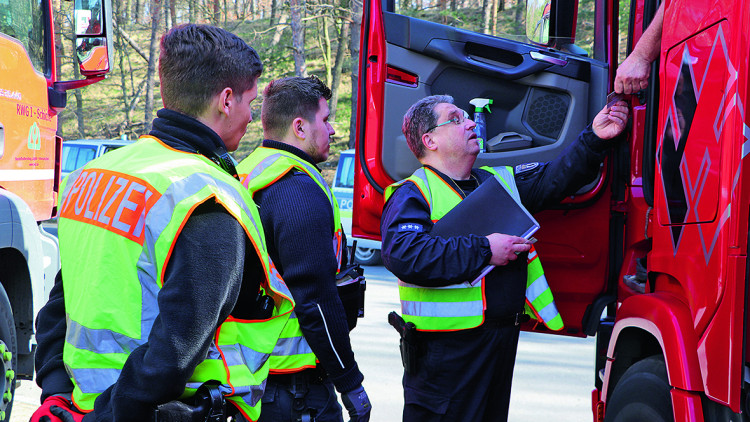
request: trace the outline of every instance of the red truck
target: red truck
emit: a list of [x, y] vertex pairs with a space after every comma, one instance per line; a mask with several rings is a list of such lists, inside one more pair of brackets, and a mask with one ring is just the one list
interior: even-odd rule
[[111, 0], [75, 0], [74, 29], [77, 47], [75, 53], [84, 80], [59, 81], [55, 43], [52, 1], [0, 0], [0, 374], [0, 421], [9, 421], [17, 380], [31, 380], [34, 373], [34, 317], [46, 300], [60, 266], [57, 239], [43, 230], [40, 223], [55, 216], [60, 174], [62, 139], [57, 134], [57, 113], [66, 106], [67, 90], [79, 88], [103, 79], [110, 67], [109, 54], [112, 50]]
[[[597, 336], [592, 406], [594, 421], [747, 421], [750, 375], [746, 305], [749, 301], [747, 252], [750, 199], [750, 170], [745, 159], [750, 151], [750, 125], [746, 109], [749, 102], [750, 3], [744, 0], [665, 0], [664, 26], [659, 57], [652, 66], [650, 87], [629, 99], [632, 112], [627, 138], [610, 153], [597, 179], [553, 209], [535, 215], [541, 225], [536, 246], [565, 325], [564, 336]], [[655, 0], [529, 0], [525, 2], [484, 2], [501, 11], [504, 34], [490, 24], [462, 27], [472, 12], [466, 2], [441, 2], [429, 9], [424, 2], [365, 0], [359, 74], [353, 236], [378, 240], [384, 187], [411, 174], [418, 166], [400, 131], [403, 113], [416, 100], [430, 94], [450, 94], [467, 112], [472, 98], [494, 99], [487, 121], [487, 151], [480, 153], [476, 165], [509, 165], [550, 160], [569, 144], [603, 106], [612, 87], [618, 62], [634, 47], [659, 6]], [[524, 329], [545, 332], [544, 326], [530, 324]]]

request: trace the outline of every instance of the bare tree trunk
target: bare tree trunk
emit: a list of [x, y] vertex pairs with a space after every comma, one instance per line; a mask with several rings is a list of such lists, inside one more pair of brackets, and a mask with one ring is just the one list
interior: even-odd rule
[[523, 30], [523, 12], [525, 12], [525, 7], [526, 1], [524, 0], [517, 0], [516, 2], [515, 19], [515, 23], [516, 27], [520, 30]]
[[165, 4], [164, 5], [164, 15], [165, 31], [168, 31], [171, 27], [170, 4], [173, 0], [163, 0]]
[[351, 6], [352, 20], [350, 24], [350, 32], [351, 34], [349, 46], [351, 61], [351, 90], [352, 106], [351, 114], [349, 147], [353, 149], [356, 137], [356, 130], [357, 108], [359, 89], [358, 77], [359, 73], [360, 43], [360, 31], [362, 19], [362, 0], [351, 0]]
[[278, 13], [278, 6], [279, 0], [270, 0], [271, 2], [271, 8], [270, 25], [274, 25], [276, 17]]
[[130, 16], [130, 4], [131, 4], [130, 0], [117, 0], [117, 8], [120, 22], [129, 22]]
[[139, 23], [141, 22], [141, 0], [134, 0], [133, 7], [133, 17], [134, 22]]
[[170, 14], [170, 28], [175, 25], [177, 25], [176, 18], [177, 17], [176, 10], [176, 4], [177, 0], [170, 0], [169, 4]]
[[215, 25], [219, 23], [220, 21], [220, 8], [221, 10], [220, 1], [222, 0], [213, 0], [213, 21], [212, 21]]
[[195, 22], [197, 21], [196, 16], [197, 14], [195, 8], [196, 10], [196, 0], [188, 0], [188, 16], [189, 22]]
[[328, 20], [326, 15], [324, 13], [317, 21], [318, 25], [322, 25], [322, 28], [318, 27], [319, 44], [321, 48], [326, 75], [326, 84], [331, 87], [332, 81], [332, 56], [329, 29], [327, 22]]
[[158, 33], [161, 7], [160, 0], [152, 0], [151, 33], [151, 37], [149, 51], [149, 62], [146, 77], [146, 101], [144, 115], [145, 128], [143, 134], [148, 133], [150, 130], [154, 105], [154, 93], [156, 64], [158, 57]]
[[497, 35], [497, 20], [499, 3], [503, 3], [503, 0], [492, 0], [492, 11], [490, 20], [491, 22], [491, 29], [490, 27], [491, 32], [490, 33], [495, 36]]
[[338, 45], [332, 75], [332, 81], [330, 85], [332, 92], [332, 96], [329, 104], [331, 113], [329, 120], [335, 122], [340, 83], [346, 46], [346, 41], [348, 34], [348, 27], [347, 22], [343, 19], [341, 19], [341, 24], [338, 33]]
[[482, 33], [488, 34], [490, 29], [490, 22], [491, 12], [493, 8], [493, 0], [482, 0]]
[[[125, 41], [120, 33], [116, 32], [115, 48], [118, 52], [118, 62], [120, 73], [120, 84], [122, 93], [123, 109], [125, 117], [125, 121], [124, 125], [126, 128], [130, 126], [131, 119], [127, 92], [127, 73], [125, 67], [126, 46]], [[123, 134], [121, 133], [117, 135]]]
[[286, 23], [289, 18], [287, 14], [281, 15], [278, 23], [275, 28], [274, 34], [271, 42], [270, 47], [273, 48], [279, 43], [284, 29], [288, 26]]
[[292, 39], [292, 47], [295, 66], [295, 76], [307, 77], [305, 57], [304, 40], [304, 28], [302, 24], [302, 16], [304, 13], [304, 0], [290, 0]]

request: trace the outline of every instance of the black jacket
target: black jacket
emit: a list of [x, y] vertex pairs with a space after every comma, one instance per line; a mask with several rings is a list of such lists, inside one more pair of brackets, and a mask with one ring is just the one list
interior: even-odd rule
[[[254, 199], [258, 206], [265, 233], [269, 254], [286, 283], [295, 301], [295, 310], [303, 335], [339, 392], [348, 392], [359, 386], [363, 380], [352, 352], [345, 312], [337, 292], [336, 281], [337, 260], [332, 245], [334, 230], [334, 217], [330, 201], [323, 191], [311, 177], [302, 171], [291, 171], [269, 186], [255, 193]], [[265, 139], [262, 146], [288, 151], [315, 166], [315, 162], [304, 152], [290, 145]], [[344, 248], [343, 264], [347, 262], [346, 249]]]
[[[139, 421], [150, 420], [155, 406], [179, 398], [193, 370], [205, 357], [216, 329], [230, 314], [241, 319], [254, 310], [254, 304], [263, 270], [255, 252], [241, 225], [220, 205], [210, 202], [198, 206], [188, 219], [176, 242], [165, 272], [164, 283], [157, 298], [160, 310], [146, 343], [137, 348], [130, 354], [116, 383], [97, 398], [95, 406], [96, 421]], [[71, 392], [73, 387], [63, 365], [62, 354], [65, 336], [65, 312], [62, 281], [58, 278], [48, 301], [37, 316], [37, 349], [35, 358], [37, 383], [42, 389], [42, 402], [48, 395]], [[211, 129], [194, 119], [171, 110], [158, 110], [151, 134], [172, 148], [189, 152], [201, 152], [213, 159], [226, 154], [222, 141]]]
[[[414, 183], [407, 182], [395, 190], [385, 205], [381, 221], [382, 247], [381, 253], [384, 265], [401, 280], [412, 284], [430, 287], [445, 286], [471, 280], [488, 264], [491, 257], [489, 242], [486, 237], [473, 235], [445, 238], [429, 235], [432, 225], [429, 206]], [[590, 129], [586, 129], [579, 136], [578, 140], [572, 144], [555, 160], [545, 163], [532, 163], [516, 167], [515, 179], [523, 205], [533, 214], [557, 203], [595, 178], [609, 143], [596, 137]], [[523, 310], [526, 270], [526, 255], [522, 254], [517, 260], [494, 270], [488, 275], [485, 289], [487, 304], [486, 318], [505, 317]], [[437, 172], [449, 183], [455, 183], [467, 194], [491, 176], [488, 171], [473, 168], [472, 173], [477, 181], [450, 181], [447, 175]]]

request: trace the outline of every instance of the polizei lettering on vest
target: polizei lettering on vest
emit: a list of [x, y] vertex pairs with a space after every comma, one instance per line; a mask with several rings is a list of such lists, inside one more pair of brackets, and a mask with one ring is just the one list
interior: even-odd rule
[[142, 244], [145, 217], [152, 206], [161, 196], [153, 187], [143, 180], [125, 174], [99, 169], [83, 170], [74, 182], [69, 194], [62, 203], [61, 217], [71, 219], [106, 229]]

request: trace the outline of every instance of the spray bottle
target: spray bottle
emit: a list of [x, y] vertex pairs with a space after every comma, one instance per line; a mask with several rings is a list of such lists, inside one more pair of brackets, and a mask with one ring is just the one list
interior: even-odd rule
[[486, 152], [486, 147], [485, 143], [487, 139], [486, 128], [486, 123], [484, 113], [485, 108], [491, 114], [490, 105], [494, 103], [492, 99], [480, 98], [475, 98], [470, 101], [470, 104], [474, 106], [474, 117], [473, 119], [476, 125], [474, 130], [477, 135], [477, 139], [481, 152]]

